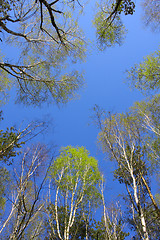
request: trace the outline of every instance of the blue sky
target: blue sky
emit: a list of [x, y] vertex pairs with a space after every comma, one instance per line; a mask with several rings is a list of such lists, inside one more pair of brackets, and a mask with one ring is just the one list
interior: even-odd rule
[[[98, 131], [95, 126], [90, 125], [91, 121], [92, 109], [95, 103], [96, 104], [108, 111], [124, 112], [136, 101], [145, 98], [137, 91], [131, 91], [125, 82], [125, 70], [128, 69], [136, 63], [142, 61], [145, 56], [157, 50], [159, 46], [160, 37], [157, 33], [153, 33], [148, 29], [143, 26], [141, 19], [141, 10], [139, 5], [136, 9], [136, 13], [132, 16], [124, 17], [124, 21], [128, 30], [127, 36], [123, 45], [107, 49], [103, 52], [99, 52], [93, 44], [90, 51], [87, 55], [86, 62], [82, 64], [77, 65], [78, 69], [84, 70], [85, 74], [85, 87], [79, 91], [79, 98], [76, 99], [69, 102], [64, 106], [59, 108], [54, 105], [45, 105], [40, 108], [27, 107], [19, 104], [14, 105], [14, 96], [15, 92], [11, 90], [11, 97], [8, 103], [4, 106], [2, 106], [3, 114], [5, 120], [1, 123], [2, 129], [6, 126], [11, 126], [15, 124], [18, 128], [28, 124], [31, 121], [35, 119], [50, 119], [51, 125], [49, 131], [42, 136], [40, 140], [48, 143], [52, 143], [56, 144], [58, 149], [63, 146], [71, 145], [74, 146], [85, 146], [92, 156], [96, 157], [99, 162], [100, 168], [106, 175], [106, 189], [111, 192], [110, 197], [116, 196], [118, 191], [116, 183], [112, 181], [113, 164], [110, 163], [104, 160], [103, 154], [98, 150], [97, 143], [97, 135]], [[93, 38], [94, 31], [91, 27], [91, 23], [89, 23], [87, 13], [85, 19], [81, 21], [81, 25], [85, 24], [85, 29], [89, 37]], [[119, 188], [119, 192], [121, 192], [121, 188]], [[107, 196], [109, 192], [105, 195]]]

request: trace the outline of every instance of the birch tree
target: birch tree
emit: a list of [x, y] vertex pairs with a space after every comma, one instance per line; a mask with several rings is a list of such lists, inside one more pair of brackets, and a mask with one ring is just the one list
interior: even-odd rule
[[[143, 142], [144, 133], [143, 128], [137, 118], [132, 114], [110, 114], [102, 120], [102, 113], [97, 111], [98, 124], [101, 130], [99, 134], [99, 140], [101, 143], [104, 151], [108, 154], [107, 156], [116, 161], [117, 167], [114, 172], [114, 176], [120, 183], [125, 185], [127, 192], [128, 199], [130, 203], [130, 208], [132, 211], [132, 222], [135, 227], [137, 234], [143, 239], [148, 239], [151, 237], [152, 233], [150, 226], [150, 221], [146, 209], [150, 204], [155, 208], [154, 203], [152, 200], [153, 195], [151, 194], [149, 183], [150, 176], [149, 169], [149, 162], [147, 158], [147, 149], [145, 145], [145, 141]], [[155, 220], [154, 225], [158, 228], [159, 224], [158, 218], [159, 220], [159, 209]]]
[[[159, 76], [160, 61], [159, 55], [159, 51], [157, 51], [152, 54], [144, 58], [143, 62], [137, 64], [129, 70], [127, 71], [128, 75], [127, 79], [132, 88], [136, 88], [144, 94], [149, 96], [147, 99], [141, 102], [136, 102], [133, 107], [132, 110], [137, 117], [141, 123], [142, 128], [146, 131], [145, 138], [143, 136], [143, 140], [148, 149], [148, 158], [152, 165], [150, 169], [157, 177], [159, 179], [160, 155], [159, 147], [160, 145], [160, 104], [159, 106], [160, 98], [159, 89], [160, 85]], [[145, 8], [149, 17], [149, 13], [154, 13], [150, 17], [152, 23], [152, 16], [155, 22], [156, 16], [156, 10], [158, 10], [158, 2], [152, 1], [146, 1]], [[158, 202], [159, 201], [155, 202], [150, 190], [149, 187], [147, 187], [148, 191], [156, 210], [158, 217], [160, 212], [157, 206]], [[152, 5], [153, 8], [150, 11], [149, 6]], [[159, 182], [159, 180], [156, 181]], [[144, 182], [146, 186], [146, 183]], [[145, 5], [145, 0], [144, 3]]]
[[113, 240], [123, 240], [127, 237], [125, 236], [129, 236], [129, 233], [125, 232], [125, 227], [122, 211], [119, 203], [118, 202], [114, 203], [106, 204], [104, 193], [104, 183], [102, 178], [101, 191], [103, 207], [103, 214], [101, 222], [97, 222], [100, 224], [97, 224], [96, 228], [97, 228], [99, 238], [98, 239]]
[[[50, 176], [53, 183], [54, 191], [55, 193], [51, 194], [49, 206], [51, 213], [49, 221], [51, 228], [51, 239], [57, 238], [62, 240], [67, 240], [71, 238], [76, 240], [76, 230], [74, 233], [73, 229], [75, 229], [75, 224], [80, 215], [78, 214], [82, 213], [82, 217], [81, 222], [85, 223], [84, 226], [85, 226], [83, 234], [85, 235], [85, 239], [89, 239], [89, 231], [88, 233], [89, 225], [89, 219], [85, 213], [93, 212], [93, 208], [97, 206], [101, 199], [101, 196], [99, 188], [99, 184], [101, 179], [101, 175], [98, 169], [98, 165], [95, 158], [91, 157], [86, 149], [82, 147], [74, 148], [69, 146], [61, 150], [60, 155], [55, 161], [51, 167], [50, 172]], [[63, 208], [63, 219], [62, 217], [61, 212]], [[91, 209], [89, 212], [89, 208]]]
[[[46, 176], [46, 168], [44, 168], [47, 162], [47, 152], [45, 146], [39, 145], [32, 147], [26, 149], [23, 154], [20, 158], [19, 164], [16, 164], [12, 171], [10, 173], [10, 179], [12, 180], [8, 186], [8, 192], [6, 195], [7, 200], [6, 205], [6, 211], [1, 222], [1, 226], [0, 231], [1, 238], [14, 239], [21, 239], [25, 238], [34, 239], [42, 232], [43, 220], [41, 212], [44, 205], [44, 203], [41, 198], [42, 187], [43, 187]], [[41, 175], [40, 179], [38, 176]], [[32, 228], [32, 231], [29, 229]]]
[[[14, 127], [8, 127], [4, 130], [0, 130], [0, 171], [1, 175], [0, 180], [0, 210], [2, 210], [1, 214], [3, 215], [3, 209], [5, 209], [6, 197], [6, 193], [8, 184], [11, 180], [10, 177], [10, 173], [11, 167], [13, 163], [17, 162], [17, 156], [20, 154], [25, 143], [32, 139], [47, 128], [47, 123], [36, 121], [38, 122], [32, 122], [26, 126], [22, 129]], [[2, 113], [1, 111], [1, 120], [3, 120]]]

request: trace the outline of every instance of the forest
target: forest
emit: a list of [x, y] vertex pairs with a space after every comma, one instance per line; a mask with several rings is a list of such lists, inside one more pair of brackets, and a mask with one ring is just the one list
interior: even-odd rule
[[[101, 0], [97, 1], [71, 0], [0, 0], [0, 102], [1, 106], [0, 117], [1, 124], [0, 137], [0, 239], [18, 240], [22, 239], [67, 240], [158, 240], [160, 236], [160, 97], [160, 52], [159, 48], [160, 12], [160, 0]], [[100, 99], [109, 105], [99, 105]], [[141, 44], [141, 38], [144, 33], [151, 38], [144, 37]], [[136, 35], [129, 35], [133, 27]], [[141, 24], [137, 19], [140, 15]], [[147, 54], [141, 58], [143, 53]]]

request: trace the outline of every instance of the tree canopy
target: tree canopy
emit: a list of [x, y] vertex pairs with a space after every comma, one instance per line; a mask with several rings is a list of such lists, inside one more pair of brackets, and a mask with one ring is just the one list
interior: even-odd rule
[[131, 68], [131, 69], [127, 71], [128, 75], [127, 78], [132, 87], [134, 87], [140, 90], [144, 93], [148, 94], [149, 93], [158, 92], [160, 87], [160, 79], [159, 75], [160, 63], [160, 52], [159, 50], [149, 56], [145, 57], [143, 62], [139, 64], [135, 64], [135, 66]]
[[9, 82], [10, 76], [15, 81], [18, 89], [18, 101], [22, 102], [25, 104], [33, 104], [38, 105], [47, 100], [53, 100], [57, 102], [66, 102], [76, 91], [82, 84], [83, 82], [82, 75], [75, 70], [71, 71], [66, 70], [66, 64], [71, 58], [71, 61], [76, 61], [83, 58], [85, 50], [85, 42], [80, 29], [77, 24], [77, 20], [72, 17], [75, 4], [75, 2], [66, 2], [60, 3], [60, 1], [51, 2], [43, 1], [24, 1], [6, 1], [0, 5], [2, 5], [0, 18], [1, 34], [1, 42], [4, 44], [16, 46], [18, 54], [12, 63], [9, 56], [4, 56], [1, 60], [0, 64], [1, 72], [1, 82], [5, 77], [5, 86], [3, 82], [2, 92], [4, 87], [9, 87], [10, 81]]
[[[0, 79], [1, 85], [2, 100], [4, 100], [9, 96], [8, 91], [15, 85], [17, 89], [17, 101], [29, 105], [40, 105], [44, 102], [48, 102], [65, 103], [75, 95], [77, 91], [84, 83], [83, 76], [81, 72], [69, 68], [69, 64], [75, 62], [83, 60], [85, 56], [86, 46], [87, 41], [83, 32], [79, 25], [79, 17], [85, 10], [86, 2], [72, 1], [53, 1], [39, 0], [35, 1], [29, 0], [22, 1], [22, 0], [15, 1], [9, 0], [5, 0], [0, 3], [1, 8], [0, 13], [0, 28], [1, 26], [0, 37], [1, 43], [5, 48], [12, 47], [16, 49], [16, 53], [14, 57], [1, 49], [2, 53], [0, 63], [0, 71], [1, 75]], [[122, 14], [126, 15], [135, 13], [135, 2], [130, 0], [118, 1], [113, 0], [98, 3], [97, 13], [93, 22], [96, 28], [98, 48], [102, 50], [117, 44], [120, 45], [123, 43], [126, 31], [121, 18]]]
[[[160, 62], [160, 51], [157, 50], [132, 67], [127, 72], [127, 82], [133, 89], [140, 90], [145, 96], [143, 100], [135, 103], [126, 112], [108, 112], [95, 105], [93, 119], [99, 131], [98, 136], [98, 141], [106, 159], [115, 163], [111, 173], [119, 188], [124, 185], [124, 193], [115, 197], [113, 202], [109, 202], [109, 187], [103, 164], [101, 168], [97, 159], [87, 150], [85, 146], [69, 145], [56, 150], [55, 146], [45, 143], [39, 137], [42, 132], [47, 136], [47, 123], [42, 121], [34, 121], [22, 128], [15, 126], [1, 128], [0, 135], [0, 238], [14, 240], [23, 239], [78, 240], [115, 240], [134, 239], [155, 240], [159, 239], [160, 217], [160, 194], [155, 191], [153, 184], [159, 186], [160, 152], [160, 82], [159, 78]], [[40, 106], [45, 103], [55, 102], [59, 106], [73, 98], [84, 84], [84, 77], [77, 63], [82, 62], [85, 58], [87, 51], [87, 44], [93, 44], [87, 37], [83, 31], [83, 25], [80, 20], [85, 12], [87, 2], [83, 1], [37, 0], [5, 0], [0, 2], [0, 42], [1, 46], [0, 67], [0, 82], [1, 104], [5, 102], [12, 91], [16, 89], [17, 93], [16, 103], [21, 103], [25, 105]], [[124, 21], [125, 15], [134, 15], [137, 5], [136, 1], [128, 0], [107, 0], [95, 2], [96, 9], [92, 21], [95, 32], [97, 51], [103, 51], [110, 47], [123, 44], [127, 31]], [[158, 32], [160, 20], [160, 0], [142, 0], [143, 22], [153, 30]], [[0, 121], [6, 121], [0, 111]]]

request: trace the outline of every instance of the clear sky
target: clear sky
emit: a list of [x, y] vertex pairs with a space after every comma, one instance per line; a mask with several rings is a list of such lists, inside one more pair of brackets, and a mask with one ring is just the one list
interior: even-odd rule
[[[2, 106], [3, 114], [5, 120], [1, 123], [2, 127], [16, 125], [18, 128], [28, 124], [31, 121], [37, 119], [50, 119], [51, 125], [49, 131], [40, 139], [45, 142], [56, 144], [58, 148], [69, 145], [76, 146], [85, 146], [90, 151], [91, 155], [97, 158], [101, 169], [106, 175], [106, 184], [107, 190], [112, 190], [111, 197], [117, 194], [117, 188], [114, 182], [112, 182], [112, 176], [110, 172], [113, 171], [112, 166], [109, 162], [105, 161], [103, 156], [98, 149], [96, 141], [98, 131], [95, 126], [90, 125], [91, 121], [92, 109], [96, 103], [107, 111], [113, 111], [122, 112], [127, 110], [134, 102], [143, 98], [143, 96], [137, 91], [131, 91], [125, 81], [125, 70], [128, 69], [136, 63], [142, 61], [145, 56], [157, 50], [159, 46], [160, 35], [153, 33], [148, 29], [144, 28], [141, 19], [141, 10], [137, 3], [136, 12], [133, 16], [128, 16], [124, 18], [124, 21], [128, 30], [127, 36], [123, 45], [112, 48], [106, 49], [105, 52], [99, 52], [93, 43], [89, 48], [91, 49], [87, 55], [86, 62], [82, 64], [78, 64], [78, 69], [82, 69], [85, 73], [85, 87], [79, 91], [79, 98], [76, 99], [69, 102], [64, 106], [59, 108], [54, 105], [45, 105], [40, 108], [28, 107], [14, 103], [14, 96], [15, 92], [11, 90], [11, 97], [9, 102], [4, 106]], [[90, 38], [93, 38], [94, 30], [91, 29], [91, 24], [88, 20], [90, 14], [86, 14], [81, 22]], [[88, 8], [90, 12], [92, 10]]]

